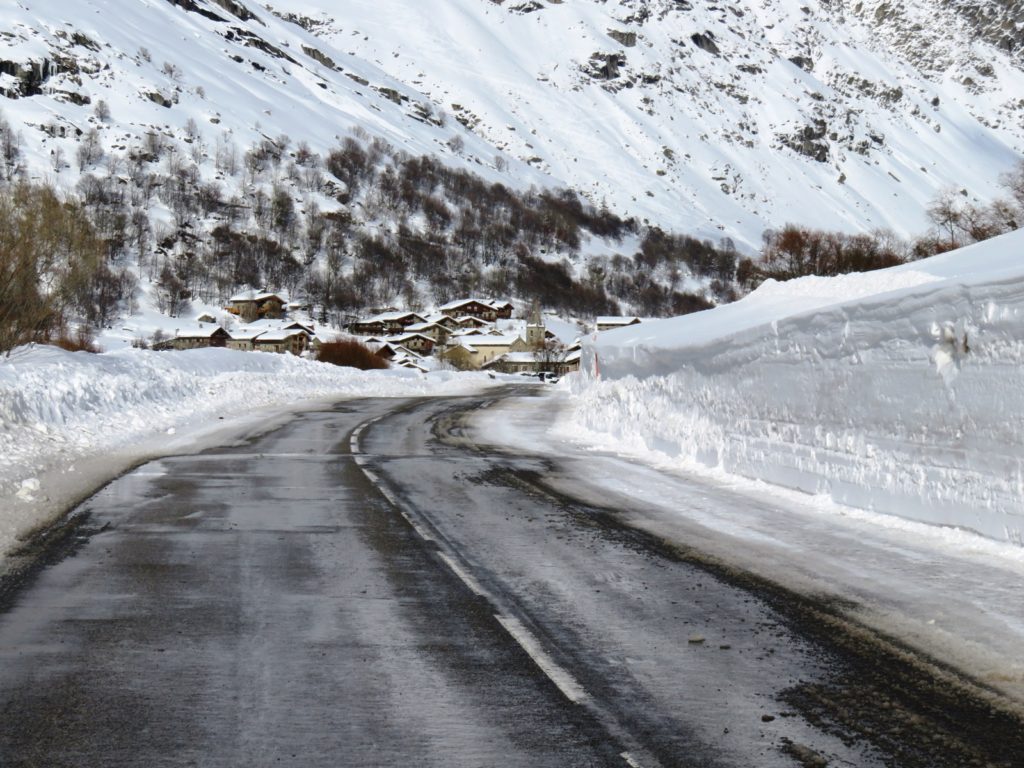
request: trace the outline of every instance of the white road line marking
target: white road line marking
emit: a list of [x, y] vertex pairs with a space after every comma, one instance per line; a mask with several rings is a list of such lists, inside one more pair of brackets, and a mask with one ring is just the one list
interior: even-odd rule
[[411, 526], [420, 538], [426, 541], [434, 541], [433, 536], [405, 511], [391, 492], [383, 483], [377, 473], [366, 467], [367, 458], [360, 453], [359, 437], [365, 428], [380, 420], [383, 417], [378, 417], [362, 424], [353, 431], [350, 440], [351, 449], [356, 463], [367, 478], [382, 495], [402, 516]]
[[629, 752], [624, 752], [619, 755], [631, 768], [644, 768]]
[[[569, 672], [558, 665], [548, 654], [534, 635], [516, 618], [495, 613], [495, 618], [570, 702], [578, 704], [590, 699], [585, 690]], [[359, 438], [364, 428], [377, 421], [379, 417], [359, 426], [352, 434], [350, 441], [351, 450], [361, 471], [424, 540], [434, 541], [433, 537], [411, 516], [406, 512], [383, 484], [377, 474], [365, 466], [360, 451]], [[458, 578], [475, 594], [494, 602], [475, 578], [466, 571], [448, 555], [439, 550], [438, 555]], [[641, 768], [627, 752], [621, 755], [632, 768]]]
[[396, 508], [399, 508], [397, 501], [394, 497], [390, 492], [390, 491], [381, 485], [377, 485], [377, 487], [380, 492], [390, 504]]
[[496, 614], [495, 617], [545, 674], [571, 702], [579, 704], [586, 701], [589, 697], [585, 690], [570, 673], [559, 666], [544, 650], [534, 635], [517, 618]]
[[448, 566], [459, 579], [473, 592], [477, 595], [483, 597], [488, 597], [488, 596], [475, 578], [468, 573], [445, 553], [439, 551], [437, 554]]

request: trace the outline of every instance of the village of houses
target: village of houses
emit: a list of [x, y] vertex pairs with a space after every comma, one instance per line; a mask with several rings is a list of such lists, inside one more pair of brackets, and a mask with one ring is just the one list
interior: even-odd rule
[[[394, 366], [425, 372], [438, 367], [506, 373], [537, 374], [544, 372], [559, 376], [579, 369], [581, 354], [580, 339], [560, 339], [547, 327], [539, 309], [533, 308], [528, 318], [513, 318], [515, 308], [511, 302], [488, 299], [468, 298], [452, 301], [430, 312], [391, 310], [355, 320], [347, 326], [349, 334]], [[318, 333], [311, 322], [290, 318], [298, 308], [277, 293], [265, 291], [247, 291], [231, 297], [225, 309], [234, 322], [222, 325], [211, 313], [198, 316], [195, 326], [178, 329], [173, 337], [154, 342], [154, 350], [184, 350], [208, 347], [224, 347], [237, 350], [314, 356], [321, 344], [339, 339], [338, 333]], [[639, 323], [636, 317], [598, 317], [594, 330], [602, 331]]]

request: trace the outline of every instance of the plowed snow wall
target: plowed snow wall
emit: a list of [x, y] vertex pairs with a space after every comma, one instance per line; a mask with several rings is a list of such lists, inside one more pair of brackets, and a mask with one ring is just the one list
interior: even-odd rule
[[967, 287], [944, 281], [883, 297], [837, 306], [749, 330], [702, 346], [677, 339], [675, 348], [615, 343], [611, 334], [596, 343], [602, 379], [585, 372], [573, 384], [579, 398], [571, 419], [587, 429], [610, 434], [630, 445], [813, 494], [824, 494], [840, 503], [930, 523], [965, 527], [995, 539], [1024, 542], [1024, 281], [1018, 278]]

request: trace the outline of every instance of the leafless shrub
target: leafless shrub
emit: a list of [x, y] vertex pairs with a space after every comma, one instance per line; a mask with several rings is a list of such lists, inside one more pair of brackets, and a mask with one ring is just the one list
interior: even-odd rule
[[362, 370], [387, 369], [389, 365], [388, 361], [376, 353], [364, 344], [353, 339], [345, 339], [322, 343], [316, 356], [318, 361], [329, 363], [340, 366], [352, 367]]

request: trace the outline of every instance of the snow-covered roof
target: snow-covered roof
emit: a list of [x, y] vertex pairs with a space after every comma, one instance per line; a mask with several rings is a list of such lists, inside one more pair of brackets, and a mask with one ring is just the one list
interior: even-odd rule
[[261, 328], [253, 328], [250, 326], [245, 326], [233, 329], [228, 333], [233, 340], [251, 340], [262, 334], [267, 332], [267, 329]]
[[473, 337], [472, 344], [477, 347], [506, 346], [510, 346], [518, 341], [522, 341], [521, 337], [512, 335], [479, 335]]
[[630, 316], [601, 316], [596, 318], [596, 325], [628, 325], [641, 322], [640, 317]]
[[359, 322], [364, 323], [389, 322], [398, 321], [408, 317], [418, 317], [422, 323], [424, 319], [421, 314], [410, 311], [390, 311], [378, 314], [368, 319], [359, 321]]
[[425, 331], [434, 328], [440, 328], [443, 330], [447, 331], [448, 329], [436, 322], [426, 322], [411, 324], [405, 328], [411, 333]]
[[175, 338], [210, 338], [219, 331], [223, 331], [222, 326], [215, 324], [206, 324], [200, 323], [194, 326], [187, 326], [183, 328], [176, 329], [175, 334]]
[[422, 355], [419, 354], [401, 344], [393, 343], [388, 343], [382, 346], [388, 347], [394, 351], [396, 355], [396, 359], [400, 359], [403, 357], [418, 360], [422, 359]]
[[443, 305], [439, 308], [441, 311], [458, 309], [458, 308], [471, 303], [476, 303], [496, 309], [499, 309], [512, 306], [510, 302], [491, 299], [484, 299], [472, 297], [454, 300]]
[[273, 319], [262, 318], [246, 324], [246, 327], [251, 328], [265, 330], [279, 330], [293, 328], [300, 328], [308, 332], [312, 333], [314, 329], [313, 323], [305, 323], [295, 320]]
[[423, 339], [423, 340], [433, 344], [434, 340], [428, 336], [420, 333], [407, 333], [388, 337], [387, 336], [387, 341], [391, 343], [403, 344], [417, 338]]
[[287, 340], [298, 335], [310, 336], [308, 332], [302, 329], [276, 329], [274, 330], [269, 330], [259, 334], [254, 340], [258, 343], [273, 343]]
[[248, 290], [235, 295], [230, 298], [229, 302], [233, 303], [240, 302], [260, 301], [272, 298], [276, 298], [284, 303], [284, 299], [279, 294], [275, 293], [262, 291]]
[[418, 364], [412, 359], [395, 360], [395, 364], [404, 368], [417, 370], [424, 373], [428, 372], [426, 368]]
[[481, 319], [471, 315], [464, 315], [455, 318], [455, 320], [459, 325], [469, 324], [482, 327], [485, 326], [494, 325], [488, 321]]

